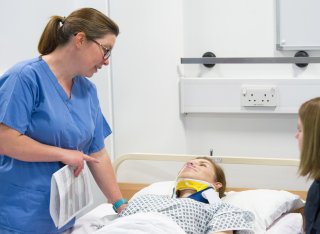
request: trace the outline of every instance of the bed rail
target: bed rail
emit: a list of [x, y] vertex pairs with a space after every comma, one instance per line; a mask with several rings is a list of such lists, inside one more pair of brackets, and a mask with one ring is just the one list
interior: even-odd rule
[[113, 164], [114, 170], [116, 175], [121, 164], [126, 161], [131, 160], [136, 160], [159, 161], [168, 161], [185, 162], [191, 159], [204, 156], [213, 158], [216, 163], [229, 164], [237, 164], [256, 165], [279, 166], [293, 166], [298, 167], [300, 160], [298, 159], [289, 159], [285, 158], [281, 159], [280, 158], [256, 157], [245, 157], [223, 156], [219, 156], [197, 155], [189, 155], [169, 154], [171, 155], [165, 154], [157, 154], [135, 153], [130, 154], [126, 154], [116, 158]]

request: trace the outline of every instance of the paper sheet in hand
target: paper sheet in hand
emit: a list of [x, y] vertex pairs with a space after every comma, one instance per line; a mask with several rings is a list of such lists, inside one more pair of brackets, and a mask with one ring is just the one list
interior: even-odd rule
[[86, 164], [85, 164], [84, 168], [78, 177], [74, 177], [74, 169], [70, 166], [65, 166], [53, 174], [51, 180], [50, 208], [50, 213], [56, 227], [60, 228], [67, 224], [70, 220], [93, 203], [93, 197], [91, 189], [89, 174], [89, 170]]

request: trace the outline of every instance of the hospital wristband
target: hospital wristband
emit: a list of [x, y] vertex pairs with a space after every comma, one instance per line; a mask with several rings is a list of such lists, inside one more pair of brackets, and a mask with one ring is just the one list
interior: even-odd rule
[[120, 199], [113, 204], [113, 209], [116, 213], [118, 209], [118, 208], [122, 206], [123, 204], [127, 204], [128, 202], [126, 199], [122, 198]]

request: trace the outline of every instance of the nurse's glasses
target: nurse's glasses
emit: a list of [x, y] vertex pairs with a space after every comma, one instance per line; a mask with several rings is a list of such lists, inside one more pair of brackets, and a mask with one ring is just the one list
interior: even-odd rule
[[105, 47], [100, 43], [93, 39], [90, 40], [92, 41], [101, 47], [103, 51], [104, 55], [103, 54], [103, 59], [106, 60], [110, 57], [111, 53], [111, 49]]

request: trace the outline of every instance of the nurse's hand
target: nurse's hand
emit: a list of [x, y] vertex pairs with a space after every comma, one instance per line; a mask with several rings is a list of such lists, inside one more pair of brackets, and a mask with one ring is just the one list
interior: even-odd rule
[[83, 153], [79, 151], [73, 150], [68, 150], [68, 152], [65, 156], [62, 161], [64, 164], [69, 165], [75, 168], [74, 173], [75, 177], [76, 177], [80, 174], [84, 167], [84, 161], [91, 162], [99, 163], [99, 160], [98, 160]]

